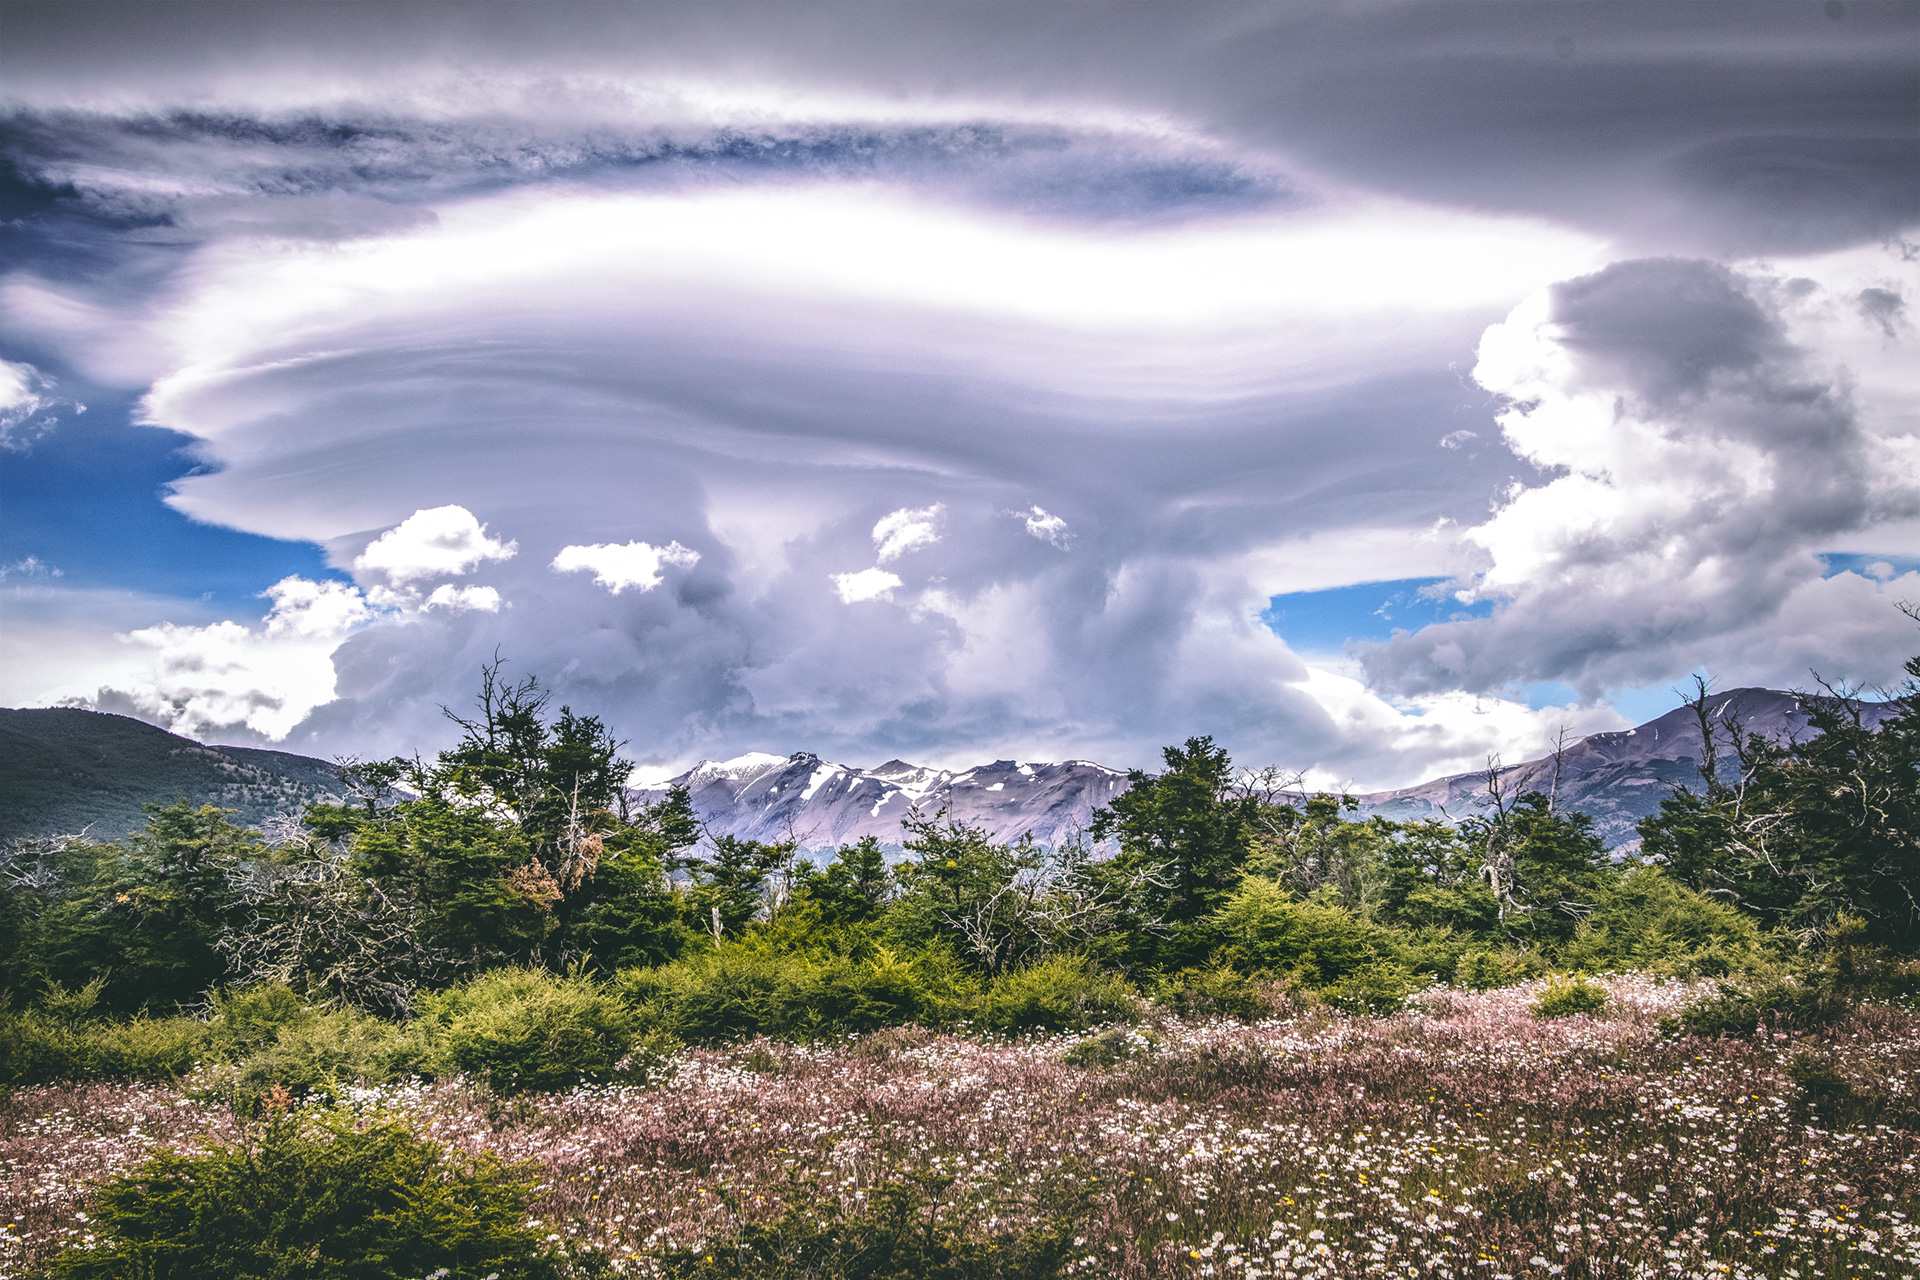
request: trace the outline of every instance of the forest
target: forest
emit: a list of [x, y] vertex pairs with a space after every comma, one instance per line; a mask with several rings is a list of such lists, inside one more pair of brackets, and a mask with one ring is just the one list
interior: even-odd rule
[[[152, 807], [146, 829], [122, 842], [22, 839], [6, 849], [0, 908], [0, 1143], [14, 1172], [0, 1264], [58, 1275], [782, 1275], [1353, 1274], [1382, 1267], [1638, 1275], [1675, 1260], [1729, 1274], [1788, 1275], [1788, 1260], [1888, 1276], [1920, 1261], [1905, 1215], [1912, 1203], [1920, 932], [1920, 657], [1889, 721], [1870, 729], [1846, 690], [1809, 698], [1815, 735], [1775, 742], [1706, 717], [1699, 785], [1677, 788], [1619, 857], [1550, 792], [1504, 795], [1496, 771], [1476, 807], [1453, 822], [1358, 819], [1350, 797], [1300, 794], [1278, 770], [1242, 770], [1208, 737], [1189, 738], [1061, 847], [1002, 840], [936, 812], [909, 818], [896, 859], [871, 837], [816, 861], [799, 846], [706, 834], [684, 789], [637, 807], [623, 785], [632, 767], [605, 725], [488, 666], [472, 710], [448, 713], [458, 740], [434, 757], [353, 763], [352, 798], [255, 831], [210, 806]], [[1842, 1160], [1881, 1169], [1873, 1213], [1736, 1201], [1629, 1247], [1620, 1197], [1668, 1198], [1618, 1169], [1681, 1158], [1649, 1098], [1695, 1068], [1743, 1091], [1703, 1106], [1743, 1144], [1816, 1162], [1797, 1126], [1856, 1136]], [[107, 1125], [113, 1154], [48, 1190], [21, 1181], [53, 1126]], [[1542, 1185], [1593, 1191], [1573, 1154], [1613, 1145], [1614, 1169], [1591, 1237], [1565, 1233]], [[1225, 1116], [1212, 1161], [1190, 1166], [1088, 1134], [1127, 1115], [1201, 1151]], [[601, 1145], [649, 1115], [645, 1155], [556, 1165], [555, 1149]], [[943, 1090], [972, 1124], [960, 1133], [874, 1090]], [[1465, 1152], [1500, 1194], [1439, 1191], [1461, 1168], [1415, 1172], [1443, 1149]], [[1012, 1154], [1092, 1098], [1102, 1119], [1049, 1153]], [[721, 1158], [715, 1132], [759, 1106], [773, 1109], [739, 1129], [753, 1156]], [[124, 1137], [193, 1115], [180, 1148]], [[1438, 1141], [1434, 1124], [1480, 1126], [1497, 1111], [1502, 1133]], [[1337, 1133], [1274, 1135], [1318, 1110]], [[585, 1201], [555, 1190], [562, 1178], [607, 1184]], [[752, 1134], [788, 1133], [776, 1160]]]

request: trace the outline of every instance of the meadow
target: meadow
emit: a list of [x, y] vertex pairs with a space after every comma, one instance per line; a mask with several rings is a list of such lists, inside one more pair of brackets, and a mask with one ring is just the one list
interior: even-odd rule
[[[1707, 1038], [1675, 1033], [1674, 1016], [1707, 991], [1701, 984], [1628, 975], [1597, 978], [1609, 1001], [1595, 1013], [1537, 1017], [1540, 982], [1478, 992], [1436, 987], [1389, 1016], [1349, 1016], [1318, 1005], [1259, 1022], [1182, 1021], [1163, 1013], [1094, 1033], [1006, 1038], [898, 1027], [828, 1042], [745, 1041], [723, 1048], [681, 1049], [641, 1080], [507, 1096], [460, 1077], [349, 1089], [338, 1103], [367, 1122], [395, 1114], [437, 1142], [526, 1162], [538, 1186], [531, 1213], [568, 1253], [614, 1275], [797, 1275], [824, 1240], [843, 1261], [903, 1233], [938, 1231], [987, 1260], [956, 1274], [1303, 1277], [1891, 1277], [1920, 1275], [1920, 1016], [1889, 1004], [1865, 1004], [1816, 1033]], [[83, 1083], [15, 1089], [0, 1104], [0, 1275], [21, 1276], [61, 1247], [87, 1242], [89, 1185], [135, 1166], [156, 1149], [235, 1140], [257, 1122], [163, 1084]]]

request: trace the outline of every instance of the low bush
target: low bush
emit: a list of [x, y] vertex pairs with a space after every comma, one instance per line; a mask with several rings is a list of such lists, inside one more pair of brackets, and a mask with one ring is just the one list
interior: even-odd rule
[[1062, 1056], [1062, 1061], [1068, 1065], [1086, 1069], [1106, 1069], [1151, 1052], [1158, 1043], [1158, 1038], [1150, 1032], [1131, 1027], [1116, 1026], [1105, 1029], [1081, 1040]]
[[426, 1048], [427, 1064], [441, 1072], [458, 1071], [483, 1079], [500, 1092], [563, 1089], [585, 1081], [608, 1080], [635, 1042], [638, 1025], [634, 1014], [611, 988], [583, 974], [558, 976], [536, 969], [506, 968], [486, 973], [460, 986], [422, 998], [418, 1023]]
[[42, 1273], [43, 1280], [205, 1280], [210, 1277], [282, 1277], [288, 1280], [390, 1280], [431, 1275], [446, 1280], [559, 1280], [596, 1273], [594, 1260], [571, 1261], [547, 1245], [545, 1230], [527, 1218], [534, 1194], [529, 1177], [491, 1157], [458, 1155], [392, 1121], [359, 1128], [348, 1115], [276, 1112], [240, 1144], [199, 1149], [190, 1154], [162, 1149], [137, 1168], [103, 1184], [88, 1207], [93, 1241], [58, 1254]]
[[863, 1033], [898, 1024], [950, 1025], [966, 1017], [977, 996], [977, 983], [942, 951], [924, 951], [905, 958], [884, 947], [867, 947], [859, 954], [777, 952], [748, 944], [726, 943], [707, 952], [654, 968], [622, 971], [616, 987], [645, 1022], [692, 1042], [718, 1043], [764, 1035], [784, 1039], [813, 1039]]
[[978, 1020], [989, 1029], [1012, 1034], [1083, 1030], [1100, 1023], [1140, 1020], [1141, 1002], [1136, 989], [1120, 975], [1098, 971], [1085, 957], [1058, 954], [1001, 975], [990, 984], [982, 1000]]
[[1356, 1015], [1385, 1015], [1404, 1009], [1409, 998], [1427, 985], [1403, 965], [1391, 962], [1376, 962], [1351, 971], [1338, 980], [1319, 988], [1317, 994], [1327, 1004], [1345, 1013]]
[[1514, 985], [1539, 976], [1545, 971], [1545, 964], [1534, 951], [1517, 948], [1503, 948], [1497, 950], [1485, 949], [1473, 950], [1462, 955], [1453, 971], [1452, 982], [1454, 986], [1470, 990], [1487, 990]]
[[1019, 1227], [1012, 1218], [993, 1218], [994, 1229], [960, 1226], [947, 1219], [926, 1186], [896, 1182], [869, 1190], [859, 1211], [847, 1214], [831, 1196], [808, 1197], [771, 1223], [745, 1223], [733, 1236], [695, 1248], [670, 1251], [658, 1259], [660, 1274], [680, 1280], [1048, 1280], [1062, 1275], [1072, 1249], [1072, 1225], [1067, 1214], [1049, 1215]]
[[0, 1006], [0, 1084], [21, 1085], [106, 1079], [165, 1080], [184, 1076], [209, 1049], [206, 1024], [188, 1017], [155, 1018], [144, 1015], [109, 1022], [94, 1015], [102, 983], [97, 981], [71, 991], [52, 983], [35, 1008], [16, 1013]]
[[1676, 1017], [1662, 1020], [1663, 1029], [1673, 1034], [1686, 1033], [1704, 1038], [1752, 1036], [1763, 1026], [1782, 1031], [1807, 1031], [1832, 1024], [1851, 1012], [1853, 1001], [1824, 984], [1801, 977], [1787, 976], [1740, 986], [1724, 982], [1717, 983], [1713, 993], [1691, 1004]]
[[1290, 985], [1283, 979], [1244, 973], [1227, 964], [1214, 964], [1204, 969], [1186, 968], [1160, 983], [1154, 991], [1155, 1001], [1185, 1020], [1225, 1017], [1248, 1023], [1283, 1016], [1296, 1006], [1289, 996]]
[[1570, 1016], [1598, 1013], [1608, 1005], [1610, 997], [1604, 988], [1582, 978], [1575, 977], [1570, 979], [1556, 979], [1543, 988], [1531, 1005], [1533, 1015], [1540, 1020]]
[[1581, 924], [1573, 939], [1556, 953], [1561, 965], [1591, 972], [1637, 970], [1684, 978], [1717, 977], [1747, 971], [1765, 963], [1767, 947], [1754, 918], [1682, 885], [1655, 866], [1641, 866], [1629, 871]]

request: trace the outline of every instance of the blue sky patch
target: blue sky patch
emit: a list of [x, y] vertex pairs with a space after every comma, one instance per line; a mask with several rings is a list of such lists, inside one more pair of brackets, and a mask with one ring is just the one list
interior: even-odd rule
[[1294, 650], [1309, 653], [1340, 652], [1348, 642], [1385, 641], [1396, 630], [1413, 631], [1433, 623], [1490, 616], [1493, 607], [1490, 600], [1464, 606], [1449, 593], [1424, 594], [1423, 589], [1434, 588], [1448, 580], [1441, 578], [1417, 578], [1360, 584], [1318, 591], [1274, 595], [1261, 619]]
[[165, 485], [191, 472], [195, 465], [181, 452], [186, 438], [172, 432], [129, 423], [130, 404], [89, 396], [85, 415], [64, 415], [60, 427], [37, 439], [29, 450], [0, 452], [0, 507], [7, 515], [0, 527], [0, 564], [13, 565], [30, 558], [61, 573], [62, 585], [73, 588], [113, 588], [204, 600], [239, 617], [257, 618], [265, 611], [257, 593], [288, 574], [341, 579], [345, 576], [325, 567], [322, 550], [315, 544], [277, 540], [196, 522], [165, 504]]

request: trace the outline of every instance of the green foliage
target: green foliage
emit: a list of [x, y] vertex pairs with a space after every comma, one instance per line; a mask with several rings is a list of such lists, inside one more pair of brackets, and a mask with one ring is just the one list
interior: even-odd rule
[[102, 1006], [120, 1012], [169, 1010], [194, 1002], [227, 968], [216, 944], [240, 905], [231, 874], [266, 850], [257, 834], [231, 824], [222, 810], [180, 802], [166, 807], [148, 806], [149, 826], [120, 846], [65, 842], [49, 859], [60, 890], [42, 899], [36, 930], [40, 945], [33, 967], [39, 977], [79, 987], [103, 975]]
[[692, 1042], [713, 1043], [762, 1036], [789, 1039], [810, 1039], [859, 1033], [897, 1024], [950, 1025], [967, 1015], [978, 995], [974, 978], [938, 948], [903, 956], [884, 946], [861, 944], [849, 952], [806, 953], [776, 950], [736, 941], [658, 968], [621, 971], [617, 987], [645, 1022]]
[[1297, 901], [1277, 881], [1249, 875], [1209, 921], [1220, 944], [1249, 971], [1289, 975], [1305, 986], [1321, 986], [1393, 957], [1389, 933], [1369, 925], [1329, 901]]
[[1337, 980], [1320, 988], [1317, 994], [1329, 1005], [1346, 1013], [1358, 1015], [1382, 1015], [1396, 1012], [1405, 1007], [1409, 998], [1426, 984], [1403, 965], [1390, 961], [1369, 963], [1350, 971]]
[[1657, 866], [1637, 866], [1627, 872], [1596, 904], [1569, 942], [1557, 951], [1561, 964], [1591, 972], [1641, 970], [1688, 978], [1723, 976], [1765, 963], [1766, 949], [1759, 929], [1753, 918], [1685, 886]]
[[1763, 1026], [1778, 1031], [1806, 1031], [1829, 1025], [1851, 1012], [1851, 1002], [1829, 988], [1789, 977], [1738, 985], [1724, 982], [1716, 984], [1714, 993], [1689, 1005], [1677, 1018], [1663, 1020], [1663, 1027], [1670, 1032], [1690, 1034], [1704, 1038], [1751, 1036]]
[[1138, 1021], [1142, 1006], [1135, 987], [1117, 974], [1101, 972], [1082, 956], [1054, 955], [999, 976], [987, 988], [979, 1010], [979, 1023], [992, 1030], [1011, 1034], [1081, 1030], [1104, 1022]]
[[430, 1274], [453, 1280], [511, 1276], [518, 1280], [555, 1280], [586, 1273], [547, 1246], [542, 1229], [526, 1220], [533, 1194], [528, 1177], [491, 1157], [456, 1154], [392, 1121], [361, 1128], [347, 1115], [303, 1115], [280, 1112], [241, 1143], [188, 1153], [163, 1149], [138, 1168], [106, 1182], [88, 1208], [95, 1245], [68, 1249], [44, 1269], [44, 1280], [205, 1280], [209, 1277], [274, 1277], [286, 1280], [410, 1280]]
[[839, 850], [835, 861], [823, 870], [816, 870], [805, 860], [795, 866], [795, 894], [818, 906], [821, 922], [828, 927], [865, 924], [878, 917], [896, 891], [896, 883], [878, 839], [870, 835]]
[[684, 1280], [1048, 1280], [1062, 1275], [1072, 1248], [1072, 1212], [1056, 1212], [1021, 1230], [992, 1230], [956, 1224], [933, 1198], [929, 1185], [893, 1182], [871, 1189], [857, 1211], [849, 1212], [835, 1199], [796, 1193], [800, 1199], [773, 1223], [744, 1223], [733, 1237], [696, 1248], [669, 1251], [660, 1258], [662, 1274]]
[[1553, 980], [1538, 994], [1531, 1007], [1535, 1017], [1543, 1020], [1576, 1015], [1591, 1015], [1604, 1009], [1609, 1002], [1608, 993], [1598, 985], [1579, 977]]
[[481, 1078], [501, 1092], [562, 1089], [586, 1081], [607, 1081], [634, 1043], [638, 1028], [631, 1010], [609, 987], [581, 973], [560, 977], [533, 969], [511, 968], [488, 972], [460, 986], [422, 999], [420, 1015], [434, 1064]]
[[32, 1009], [20, 1013], [0, 1008], [0, 1085], [33, 1085], [58, 1081], [121, 1080], [172, 1080], [184, 1076], [208, 1049], [205, 1024], [187, 1017], [156, 1018], [141, 1014], [113, 1020], [75, 1019], [63, 1013]]
[[210, 1057], [185, 1083], [190, 1095], [227, 1102], [242, 1114], [253, 1114], [267, 1097], [339, 1099], [349, 1085], [384, 1082], [416, 1064], [407, 1050], [407, 1034], [402, 1028], [349, 1007], [328, 1008], [309, 1005], [284, 984], [269, 984], [237, 992], [218, 993], [206, 1032]]
[[[1693, 704], [1707, 748], [1702, 766], [1703, 792], [1679, 791], [1639, 827], [1646, 855], [1664, 861], [1685, 884], [1721, 893], [1761, 920], [1816, 937], [1844, 914], [1863, 920], [1869, 942], [1909, 946], [1920, 930], [1920, 733], [1920, 656], [1907, 661], [1908, 678], [1893, 715], [1876, 729], [1868, 725], [1859, 699], [1833, 692], [1803, 700], [1815, 733], [1787, 742], [1772, 742], [1708, 715], [1704, 684]], [[1716, 761], [1723, 745], [1737, 757], [1738, 786], [1721, 779]]]
[[1190, 963], [1198, 941], [1188, 927], [1219, 909], [1238, 882], [1260, 812], [1259, 800], [1235, 790], [1229, 756], [1208, 737], [1197, 737], [1163, 751], [1165, 770], [1155, 776], [1136, 769], [1129, 774], [1129, 788], [1096, 815], [1091, 835], [1097, 841], [1116, 837], [1121, 850], [1107, 869], [1112, 876], [1141, 875], [1149, 889], [1146, 906], [1151, 915], [1169, 928], [1156, 947], [1163, 962]]
[[1293, 1008], [1288, 983], [1283, 979], [1247, 974], [1222, 961], [1203, 968], [1186, 968], [1160, 982], [1154, 990], [1154, 1000], [1186, 1020], [1226, 1017], [1249, 1023], [1282, 1016]]
[[1545, 964], [1535, 952], [1508, 947], [1497, 949], [1480, 949], [1467, 952], [1461, 956], [1452, 974], [1452, 985], [1471, 990], [1486, 990], [1514, 985], [1538, 976], [1545, 971]]

